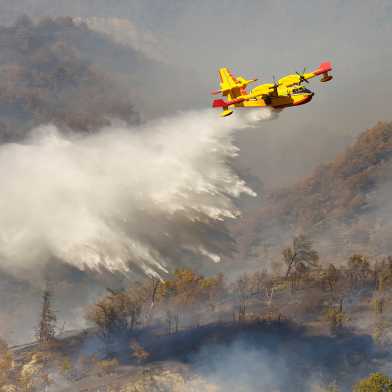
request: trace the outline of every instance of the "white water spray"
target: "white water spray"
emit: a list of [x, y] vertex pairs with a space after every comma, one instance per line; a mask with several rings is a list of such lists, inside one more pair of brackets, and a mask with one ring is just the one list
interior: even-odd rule
[[270, 110], [259, 111], [258, 116], [249, 112], [222, 119], [215, 112], [209, 111], [189, 112], [137, 127], [111, 126], [89, 136], [67, 135], [51, 125], [36, 128], [23, 144], [8, 144], [0, 146], [0, 180], [2, 187], [0, 194], [0, 262], [2, 267], [12, 271], [36, 268], [54, 257], [82, 269], [121, 271], [137, 268], [149, 274], [156, 274], [166, 270], [184, 251], [219, 261], [219, 247], [212, 245], [210, 229], [227, 218], [235, 218], [240, 214], [231, 201], [244, 193], [253, 193], [239, 177], [232, 172], [228, 162], [239, 153], [233, 142], [233, 131], [254, 126], [260, 121], [273, 117]]

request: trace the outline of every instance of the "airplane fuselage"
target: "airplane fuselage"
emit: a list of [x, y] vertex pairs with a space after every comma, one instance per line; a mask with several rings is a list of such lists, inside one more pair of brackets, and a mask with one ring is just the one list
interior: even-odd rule
[[316, 69], [309, 73], [305, 73], [305, 70], [301, 73], [290, 74], [283, 77], [277, 82], [271, 83], [265, 83], [255, 87], [251, 91], [247, 92], [247, 86], [258, 79], [252, 79], [248, 80], [240, 76], [236, 78], [230, 72], [227, 68], [219, 68], [220, 85], [220, 89], [212, 92], [213, 95], [222, 94], [223, 98], [213, 100], [212, 105], [215, 108], [219, 108], [223, 109], [220, 115], [225, 117], [233, 113], [232, 108], [255, 108], [268, 106], [273, 108], [278, 109], [294, 106], [304, 105], [312, 100], [314, 93], [305, 87], [303, 83], [309, 83], [308, 80], [317, 76], [321, 76], [320, 82], [325, 82], [329, 81], [333, 78], [328, 72], [332, 70], [332, 66], [330, 62], [324, 62]]
[[[314, 95], [314, 93], [307, 89], [301, 86], [293, 86], [291, 87], [279, 87], [277, 90], [277, 94], [264, 98], [260, 97], [248, 100], [238, 104], [233, 105], [236, 107], [248, 107], [252, 108], [270, 106], [277, 109], [280, 109], [293, 106], [297, 106], [305, 104], [311, 101]], [[251, 94], [257, 94], [257, 86], [251, 92]]]

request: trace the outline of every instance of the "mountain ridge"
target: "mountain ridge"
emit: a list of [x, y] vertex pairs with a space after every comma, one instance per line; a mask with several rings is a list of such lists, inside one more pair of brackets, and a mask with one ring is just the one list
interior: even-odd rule
[[[379, 198], [379, 194], [391, 183], [390, 169], [392, 164], [392, 122], [378, 122], [375, 126], [360, 134], [354, 143], [332, 161], [320, 165], [309, 175], [292, 186], [268, 191], [264, 195], [261, 205], [246, 212], [234, 229], [239, 237], [240, 258], [260, 256], [259, 246], [271, 248], [281, 245], [298, 232], [304, 233], [319, 241], [326, 242], [321, 237], [332, 230], [338, 236], [342, 236], [342, 230], [350, 243], [370, 243], [373, 230], [382, 231], [380, 225], [381, 211], [389, 207], [388, 200], [380, 202], [388, 197]], [[362, 231], [368, 232], [366, 241], [357, 241], [359, 226]]]

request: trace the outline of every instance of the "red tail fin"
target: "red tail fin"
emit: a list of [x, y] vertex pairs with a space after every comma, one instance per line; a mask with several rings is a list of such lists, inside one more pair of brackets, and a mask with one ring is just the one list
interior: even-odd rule
[[319, 68], [314, 71], [314, 72], [316, 75], [320, 75], [324, 73], [328, 72], [332, 70], [332, 65], [330, 61], [328, 61], [320, 64]]

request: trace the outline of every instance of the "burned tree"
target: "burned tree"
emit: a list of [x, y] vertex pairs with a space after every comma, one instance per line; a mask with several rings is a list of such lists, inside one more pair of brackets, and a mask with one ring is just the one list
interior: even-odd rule
[[52, 291], [50, 287], [50, 284], [47, 280], [45, 289], [42, 296], [42, 303], [41, 314], [37, 331], [37, 337], [38, 341], [42, 344], [46, 344], [50, 342], [54, 339], [56, 332], [56, 324], [57, 318], [52, 306], [53, 296]]
[[[238, 304], [238, 321], [245, 321], [246, 319], [249, 302], [253, 295], [253, 289], [251, 280], [249, 274], [244, 274], [238, 278], [234, 285], [234, 293], [237, 298]], [[233, 315], [234, 320], [236, 315]]]

